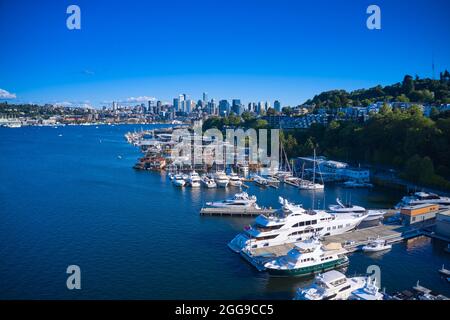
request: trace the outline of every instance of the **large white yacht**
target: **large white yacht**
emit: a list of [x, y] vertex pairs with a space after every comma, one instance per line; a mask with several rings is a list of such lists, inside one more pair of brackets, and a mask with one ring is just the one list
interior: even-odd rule
[[196, 171], [192, 171], [189, 175], [187, 181], [189, 185], [190, 186], [196, 188], [201, 186], [200, 184], [201, 180], [199, 175]]
[[[367, 276], [347, 278], [344, 274], [335, 270], [333, 270], [317, 275], [312, 285], [303, 289], [299, 288], [296, 293], [294, 300], [339, 300], [356, 299], [365, 297], [360, 290], [366, 287], [372, 288], [374, 285], [373, 281]], [[356, 295], [352, 296], [354, 292]], [[376, 295], [374, 296], [378, 297], [380, 296]]]
[[257, 199], [256, 196], [250, 196], [245, 192], [241, 192], [243, 193], [238, 193], [233, 196], [232, 198], [217, 202], [207, 202], [206, 205], [210, 207], [219, 208], [259, 208], [257, 204], [256, 203]]
[[214, 176], [214, 179], [218, 187], [227, 187], [229, 183], [229, 179], [225, 172], [221, 171], [217, 171]]
[[449, 207], [450, 205], [450, 197], [445, 197], [437, 195], [438, 194], [423, 192], [417, 192], [412, 195], [403, 197], [399, 204], [398, 203], [397, 208], [400, 208], [405, 206], [409, 206], [425, 204], [439, 204], [440, 206]]
[[243, 233], [238, 234], [228, 245], [233, 251], [238, 252], [244, 249], [252, 249], [278, 245], [306, 240], [314, 236], [321, 236], [341, 234], [355, 229], [367, 215], [367, 213], [338, 213], [328, 212], [324, 210], [306, 210], [300, 205], [295, 205], [280, 197], [279, 200], [283, 207], [271, 215], [261, 215], [256, 218], [254, 224], [245, 228]]
[[346, 255], [347, 251], [339, 244], [331, 244], [328, 246], [324, 246], [316, 239], [313, 238], [306, 241], [296, 243], [294, 248], [289, 251], [286, 255], [265, 263], [264, 266], [270, 275], [277, 276], [290, 276], [303, 277], [313, 275], [317, 273], [347, 266], [349, 261]]
[[330, 205], [329, 208], [330, 211], [336, 213], [352, 213], [350, 212], [359, 213], [367, 213], [367, 215], [364, 219], [363, 221], [369, 221], [378, 220], [382, 218], [386, 213], [386, 211], [382, 210], [367, 210], [363, 207], [349, 204], [347, 205], [343, 204], [339, 198], [336, 199], [337, 204], [335, 205]]
[[236, 173], [232, 172], [231, 173], [229, 177], [229, 185], [235, 187], [241, 187], [243, 184], [242, 180], [240, 178]]

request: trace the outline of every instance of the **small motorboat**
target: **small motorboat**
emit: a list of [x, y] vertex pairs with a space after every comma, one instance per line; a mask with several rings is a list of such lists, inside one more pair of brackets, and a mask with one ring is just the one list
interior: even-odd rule
[[367, 245], [366, 245], [362, 247], [362, 251], [365, 252], [377, 252], [391, 249], [393, 245], [387, 244], [386, 240], [378, 239], [370, 241]]
[[184, 187], [186, 183], [186, 181], [183, 177], [182, 175], [175, 175], [173, 181], [172, 179], [172, 184], [173, 182], [174, 186], [179, 187]]
[[201, 179], [201, 182], [204, 187], [209, 188], [216, 188], [217, 186], [216, 181], [215, 183], [214, 179], [210, 178], [206, 175], [203, 175]]

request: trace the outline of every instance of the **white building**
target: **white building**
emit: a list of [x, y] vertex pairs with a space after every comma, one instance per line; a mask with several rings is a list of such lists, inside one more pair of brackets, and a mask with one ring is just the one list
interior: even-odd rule
[[[343, 181], [354, 180], [364, 182], [369, 182], [370, 178], [370, 169], [351, 167], [348, 163], [338, 161], [328, 160], [324, 157], [316, 157], [316, 174], [320, 176], [321, 174], [323, 181]], [[296, 162], [301, 163], [300, 167], [305, 163], [305, 171], [309, 174], [312, 172], [314, 159], [311, 157], [299, 157]]]

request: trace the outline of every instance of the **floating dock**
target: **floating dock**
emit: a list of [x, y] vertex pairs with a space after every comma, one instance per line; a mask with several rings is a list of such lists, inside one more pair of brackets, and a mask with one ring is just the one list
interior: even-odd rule
[[262, 208], [264, 209], [248, 208], [213, 208], [205, 207], [200, 210], [200, 215], [219, 216], [223, 216], [246, 217], [253, 217], [258, 216], [262, 214], [267, 215], [273, 214], [277, 210], [273, 209], [268, 209]]
[[[399, 225], [378, 225], [378, 226], [359, 229], [338, 235], [322, 237], [322, 241], [324, 245], [332, 243], [339, 243], [349, 252], [354, 252], [359, 250], [371, 240], [376, 239], [382, 239], [389, 243], [397, 242], [422, 235], [421, 229]], [[295, 246], [295, 243], [289, 243], [280, 245], [263, 248], [249, 249], [245, 251], [241, 251], [241, 256], [244, 258], [260, 271], [264, 270], [264, 264], [269, 261], [285, 255]]]

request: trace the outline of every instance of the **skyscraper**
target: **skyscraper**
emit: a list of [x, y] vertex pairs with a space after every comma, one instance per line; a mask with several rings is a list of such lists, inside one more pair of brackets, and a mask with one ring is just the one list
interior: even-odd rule
[[233, 112], [238, 115], [241, 115], [242, 111], [242, 107], [240, 99], [233, 99], [232, 102], [232, 109], [231, 107], [232, 112]]
[[173, 107], [175, 112], [176, 112], [180, 111], [180, 99], [178, 98], [174, 98], [173, 101]]
[[277, 112], [280, 112], [281, 110], [281, 105], [280, 101], [276, 100], [274, 102], [274, 107]]
[[205, 106], [208, 100], [208, 94], [205, 92], [203, 92], [202, 100], [204, 104]]
[[219, 114], [222, 116], [228, 115], [230, 112], [230, 106], [228, 100], [220, 100], [219, 103]]

